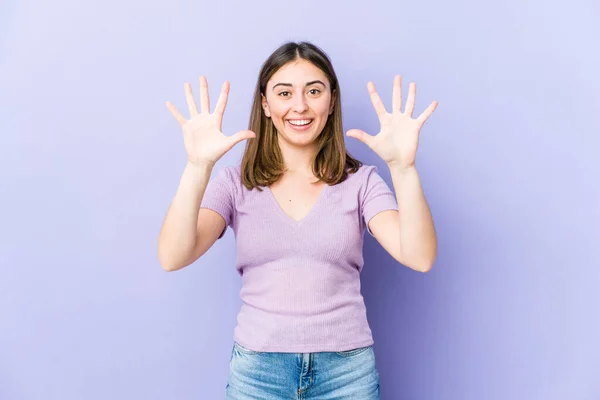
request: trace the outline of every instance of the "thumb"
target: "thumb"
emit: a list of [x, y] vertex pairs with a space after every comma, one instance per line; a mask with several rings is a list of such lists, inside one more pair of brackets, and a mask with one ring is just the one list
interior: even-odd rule
[[370, 135], [363, 131], [359, 129], [351, 129], [347, 131], [346, 135], [357, 139], [369, 146], [373, 138], [374, 137]]
[[249, 130], [242, 130], [231, 136], [232, 144], [233, 145], [234, 145], [242, 141], [247, 139], [256, 138], [256, 134], [253, 131]]

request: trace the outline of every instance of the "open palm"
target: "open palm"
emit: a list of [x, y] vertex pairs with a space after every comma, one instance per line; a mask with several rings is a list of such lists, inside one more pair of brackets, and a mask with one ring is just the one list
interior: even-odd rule
[[410, 83], [408, 97], [404, 112], [401, 111], [402, 105], [401, 75], [397, 75], [394, 79], [392, 106], [392, 112], [388, 113], [372, 82], [368, 83], [367, 87], [381, 126], [380, 131], [377, 135], [373, 136], [359, 129], [352, 129], [347, 132], [347, 136], [356, 138], [364, 143], [383, 159], [388, 165], [397, 164], [405, 167], [413, 165], [415, 161], [419, 135], [421, 128], [437, 106], [438, 102], [434, 100], [425, 111], [417, 118], [411, 118], [414, 110], [416, 94], [416, 83]]
[[197, 164], [202, 163], [212, 165], [236, 144], [243, 140], [257, 137], [254, 132], [247, 130], [242, 130], [231, 136], [225, 136], [222, 131], [222, 121], [227, 102], [229, 87], [229, 82], [223, 83], [221, 91], [214, 113], [210, 114], [210, 104], [207, 79], [203, 75], [200, 79], [200, 92], [201, 108], [199, 113], [193, 94], [191, 86], [188, 82], [184, 86], [190, 116], [189, 120], [185, 119], [172, 103], [166, 102], [167, 107], [182, 127], [184, 138], [184, 143], [188, 156], [189, 162]]

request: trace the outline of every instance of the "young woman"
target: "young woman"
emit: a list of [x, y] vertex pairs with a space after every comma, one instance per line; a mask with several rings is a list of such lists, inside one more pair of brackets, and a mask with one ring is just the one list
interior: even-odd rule
[[[412, 118], [416, 87], [411, 83], [405, 111], [401, 112], [401, 76], [395, 76], [392, 112], [387, 112], [372, 83], [368, 83], [368, 90], [382, 129], [375, 137], [356, 129], [348, 130], [347, 135], [362, 141], [384, 160], [390, 169], [396, 196], [372, 166], [364, 165], [346, 152], [342, 124], [340, 88], [331, 62], [322, 50], [308, 42], [282, 44], [263, 64], [256, 87], [249, 128], [228, 137], [220, 131], [230, 85], [225, 81], [215, 109], [211, 115], [206, 78], [200, 78], [200, 112], [197, 108], [189, 83], [184, 86], [191, 119], [186, 119], [167, 101], [167, 107], [182, 127], [188, 162], [160, 233], [158, 255], [164, 270], [173, 271], [191, 264], [207, 251], [230, 225], [235, 234], [237, 255], [236, 268], [242, 279], [241, 299], [243, 304], [237, 318], [226, 395], [227, 399], [379, 399], [379, 380], [359, 277], [363, 264], [363, 236], [366, 229], [399, 263], [418, 271], [427, 272], [436, 258], [436, 236], [432, 219], [414, 164], [420, 128], [438, 105], [435, 101], [417, 118]], [[240, 165], [224, 167], [209, 181], [214, 164], [237, 143], [245, 140], [247, 145]]]

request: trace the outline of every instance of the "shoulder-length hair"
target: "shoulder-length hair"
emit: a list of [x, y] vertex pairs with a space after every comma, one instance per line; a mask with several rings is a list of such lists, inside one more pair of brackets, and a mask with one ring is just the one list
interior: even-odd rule
[[269, 186], [277, 181], [283, 174], [286, 167], [277, 138], [277, 131], [271, 119], [267, 118], [262, 108], [261, 94], [266, 96], [266, 85], [270, 78], [282, 67], [290, 62], [300, 59], [307, 60], [324, 72], [329, 81], [331, 89], [331, 94], [334, 98], [334, 108], [317, 140], [317, 150], [312, 161], [313, 172], [316, 177], [330, 185], [334, 185], [343, 181], [347, 178], [348, 174], [356, 172], [363, 163], [352, 157], [346, 150], [342, 123], [341, 98], [338, 80], [331, 62], [323, 50], [308, 42], [287, 42], [275, 50], [264, 63], [260, 71], [254, 94], [249, 124], [249, 129], [256, 133], [256, 138], [247, 139], [241, 165], [242, 182], [247, 189], [251, 190], [256, 187], [261, 190], [260, 186]]

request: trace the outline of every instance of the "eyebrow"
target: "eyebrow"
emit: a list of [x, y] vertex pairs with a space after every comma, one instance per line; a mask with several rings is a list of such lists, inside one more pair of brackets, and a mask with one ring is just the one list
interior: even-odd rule
[[[320, 84], [324, 86], [324, 87], [326, 86], [322, 81], [318, 80], [314, 80], [314, 81], [307, 82], [305, 86], [309, 86], [315, 84]], [[294, 86], [290, 83], [276, 83], [278, 84], [274, 85], [272, 89], [274, 90], [277, 86], [283, 86], [290, 87]]]

